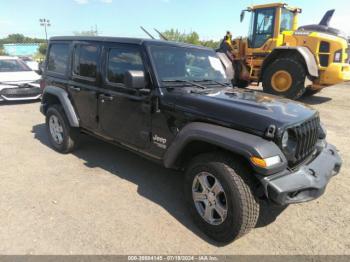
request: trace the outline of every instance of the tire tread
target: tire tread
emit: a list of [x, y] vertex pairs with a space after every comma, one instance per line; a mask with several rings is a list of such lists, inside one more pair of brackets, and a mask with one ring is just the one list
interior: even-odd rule
[[[54, 148], [61, 153], [65, 154], [71, 152], [76, 148], [79, 138], [79, 130], [76, 128], [71, 127], [64, 111], [61, 105], [57, 104], [52, 104], [48, 109], [46, 115], [47, 119], [46, 121], [46, 125], [48, 125], [48, 120], [48, 119], [51, 114], [55, 114], [59, 116], [63, 121], [62, 125], [65, 130], [67, 134], [66, 139], [64, 139], [64, 144], [63, 142], [62, 146], [57, 147], [59, 146], [53, 144]], [[48, 126], [47, 127], [48, 131], [48, 135], [51, 136], [49, 132]], [[51, 139], [50, 137], [51, 144], [52, 143], [54, 143]]]
[[[269, 93], [276, 95], [284, 96], [291, 99], [297, 99], [301, 97], [306, 91], [305, 84], [306, 75], [307, 75], [305, 66], [303, 64], [297, 57], [283, 57], [279, 58], [274, 61], [269, 65], [264, 73], [263, 78], [263, 88], [264, 92]], [[274, 72], [274, 70], [281, 68], [281, 64], [287, 64], [293, 65], [292, 67], [294, 72], [290, 72], [293, 73], [298, 77], [297, 78], [293, 78], [293, 82], [296, 80], [291, 89], [283, 93], [278, 92], [273, 90], [271, 83], [271, 77], [269, 77], [271, 73], [270, 71]]]

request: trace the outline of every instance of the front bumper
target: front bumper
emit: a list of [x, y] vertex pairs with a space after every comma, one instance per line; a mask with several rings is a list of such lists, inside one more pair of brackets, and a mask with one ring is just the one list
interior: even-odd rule
[[35, 100], [40, 98], [42, 93], [42, 90], [38, 87], [18, 87], [14, 88], [10, 87], [12, 88], [4, 88], [0, 90], [0, 101], [3, 100], [8, 101], [27, 100]]
[[346, 63], [332, 63], [322, 72], [321, 70], [320, 81], [321, 79], [320, 84], [326, 86], [333, 85], [347, 81], [350, 81], [350, 64]]
[[336, 149], [333, 145], [327, 144], [314, 160], [302, 166], [296, 171], [292, 171], [286, 170], [270, 176], [262, 177], [264, 176], [258, 176], [264, 188], [266, 196], [275, 203], [282, 205], [305, 202], [315, 199], [323, 194], [330, 179], [334, 176], [339, 173], [342, 163], [342, 161]]

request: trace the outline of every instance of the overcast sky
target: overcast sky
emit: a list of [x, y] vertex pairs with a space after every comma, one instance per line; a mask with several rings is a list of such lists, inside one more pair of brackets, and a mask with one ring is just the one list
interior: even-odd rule
[[[139, 29], [141, 25], [150, 30], [156, 28], [161, 31], [172, 28], [178, 29], [183, 32], [197, 31], [203, 39], [219, 39], [224, 35], [226, 30], [230, 30], [234, 36], [247, 35], [249, 17], [241, 24], [239, 20], [240, 11], [251, 4], [259, 4], [268, 2], [260, 0], [255, 1], [247, 0], [236, 1], [232, 0], [45, 0], [1, 0], [0, 17], [0, 38], [12, 33], [21, 33], [29, 36], [44, 37], [44, 30], [39, 24], [38, 18], [47, 18], [51, 20], [52, 25], [48, 30], [49, 36], [60, 35], [72, 35], [74, 31], [89, 30], [96, 25], [101, 35], [141, 37], [148, 37]], [[304, 9], [299, 21], [300, 25], [318, 23], [328, 9], [336, 9], [331, 25], [341, 29], [350, 35], [350, 0], [310, 0], [306, 1], [298, 0], [284, 0], [289, 4]]]

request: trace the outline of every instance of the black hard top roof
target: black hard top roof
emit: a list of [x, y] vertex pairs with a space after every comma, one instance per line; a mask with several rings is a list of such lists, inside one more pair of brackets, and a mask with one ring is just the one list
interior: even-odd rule
[[134, 38], [120, 37], [116, 37], [94, 36], [56, 36], [50, 38], [50, 41], [84, 41], [105, 42], [112, 42], [116, 43], [133, 44], [141, 45], [144, 43], [149, 44], [162, 45], [166, 45], [184, 47], [192, 47], [211, 50], [210, 48], [183, 43], [162, 40], [152, 39]]

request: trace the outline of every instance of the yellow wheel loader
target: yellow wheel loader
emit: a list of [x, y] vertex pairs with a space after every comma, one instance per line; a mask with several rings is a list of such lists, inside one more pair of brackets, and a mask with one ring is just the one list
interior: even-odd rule
[[316, 93], [325, 87], [350, 80], [350, 67], [349, 63], [350, 53], [346, 36], [339, 30], [329, 27], [330, 20], [335, 10], [328, 11], [319, 24], [298, 27], [298, 16], [301, 12], [301, 8], [295, 8], [282, 3], [269, 4], [252, 6], [241, 12], [241, 21], [243, 21], [245, 12], [251, 12], [251, 20], [248, 37], [244, 38], [231, 39], [227, 35], [218, 51], [225, 54], [232, 62], [234, 71], [233, 84], [239, 87], [245, 87], [252, 83], [262, 83], [264, 92], [270, 93], [293, 99], [297, 99], [304, 94], [310, 95]]

